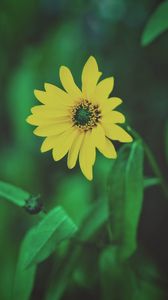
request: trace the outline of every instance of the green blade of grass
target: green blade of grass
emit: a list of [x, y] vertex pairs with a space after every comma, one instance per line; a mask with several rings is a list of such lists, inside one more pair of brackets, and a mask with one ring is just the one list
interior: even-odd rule
[[142, 46], [146, 46], [149, 44], [162, 33], [168, 29], [168, 1], [164, 1], [166, 2], [161, 3], [154, 12], [147, 23], [147, 24], [142, 35], [142, 37], [141, 42]]
[[33, 228], [29, 231], [27, 239], [27, 250], [25, 254], [24, 261], [23, 263], [25, 268], [29, 267], [42, 261], [48, 257], [62, 241], [73, 236], [77, 229], [76, 225], [73, 222], [68, 216], [64, 210], [60, 207], [56, 207], [47, 214], [36, 227]]
[[112, 239], [116, 241], [120, 246], [120, 250], [118, 253], [123, 259], [128, 257], [135, 251], [137, 242], [136, 239], [136, 233], [142, 206], [143, 196], [144, 181], [143, 176], [143, 156], [144, 158], [143, 148], [141, 142], [138, 140], [133, 143], [132, 146], [123, 146], [119, 152], [118, 158], [113, 165], [110, 174], [108, 182], [109, 192], [110, 227]]
[[160, 181], [161, 182], [159, 178], [152, 177], [150, 178], [145, 178], [144, 181], [144, 188], [147, 188], [152, 187], [158, 185], [160, 185]]
[[125, 179], [125, 199], [124, 222], [124, 232], [123, 239], [122, 256], [129, 257], [136, 249], [137, 245], [137, 241], [136, 237], [137, 233], [137, 229], [141, 212], [143, 201], [143, 188], [144, 190], [143, 181], [144, 183], [143, 174], [143, 168], [144, 152], [142, 144], [140, 141], [135, 141], [132, 145], [128, 161], [126, 166]]
[[119, 246], [107, 246], [101, 253], [99, 259], [100, 282], [101, 286], [102, 299], [105, 300], [109, 300], [124, 299], [126, 300], [135, 299], [131, 297], [134, 287], [135, 289], [134, 279], [134, 275], [128, 263], [126, 262], [122, 262], [118, 260], [118, 256]]
[[84, 242], [91, 240], [96, 233], [97, 235], [99, 231], [102, 227], [107, 221], [108, 217], [108, 213], [107, 202], [103, 199], [92, 205], [87, 215], [81, 225], [78, 232], [75, 236], [75, 238], [71, 243], [65, 255], [59, 265], [55, 269], [53, 276], [54, 280], [49, 289], [46, 296], [45, 300], [61, 300], [64, 293], [75, 269], [84, 251], [86, 251]]
[[27, 234], [24, 239], [21, 246], [20, 251], [19, 257], [15, 274], [13, 287], [12, 296], [12, 300], [16, 300], [20, 299], [24, 300], [28, 300], [31, 294], [33, 288], [35, 277], [36, 270], [36, 266], [35, 265], [29, 268], [25, 269], [24, 263], [25, 259], [25, 256], [27, 252], [27, 245], [29, 238], [29, 234]]
[[25, 203], [25, 202], [31, 195], [27, 192], [11, 184], [1, 181], [0, 182], [0, 197], [1, 197], [13, 203], [18, 206], [23, 207], [24, 207]]
[[52, 210], [40, 221], [38, 225], [28, 231], [26, 235], [22, 244], [19, 258], [15, 277], [14, 284], [13, 295], [13, 299], [20, 299], [25, 300], [29, 299], [33, 285], [35, 275], [36, 265], [37, 264], [47, 258], [63, 240], [67, 239], [73, 236], [77, 229], [75, 225], [71, 219], [67, 215], [61, 207], [57, 207]]

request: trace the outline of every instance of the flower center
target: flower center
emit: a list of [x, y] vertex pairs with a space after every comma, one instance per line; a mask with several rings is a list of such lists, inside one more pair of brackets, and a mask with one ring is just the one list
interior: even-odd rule
[[96, 126], [99, 121], [101, 117], [101, 113], [98, 106], [91, 103], [87, 100], [82, 100], [80, 103], [75, 106], [72, 110], [72, 120], [75, 126], [76, 126], [85, 131], [86, 131]]
[[79, 107], [79, 109], [78, 107], [74, 115], [74, 119], [76, 120], [76, 124], [83, 125], [85, 125], [91, 120], [92, 114], [89, 110], [88, 108]]

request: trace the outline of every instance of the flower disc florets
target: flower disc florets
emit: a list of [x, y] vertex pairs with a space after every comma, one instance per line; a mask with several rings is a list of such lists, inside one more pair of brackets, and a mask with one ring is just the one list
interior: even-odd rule
[[98, 106], [91, 103], [87, 100], [82, 100], [80, 103], [75, 106], [72, 110], [72, 120], [75, 126], [76, 126], [85, 131], [91, 129], [97, 125], [101, 118], [101, 113]]

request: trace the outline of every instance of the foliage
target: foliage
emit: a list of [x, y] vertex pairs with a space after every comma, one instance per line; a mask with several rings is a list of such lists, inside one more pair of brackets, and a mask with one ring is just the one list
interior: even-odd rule
[[[110, 224], [112, 239], [121, 245], [121, 251], [118, 251], [118, 256], [119, 254], [121, 260], [129, 257], [133, 254], [137, 247], [136, 234], [143, 201], [143, 147], [140, 141], [137, 141], [133, 143], [132, 147], [126, 146], [121, 149], [119, 153], [118, 158], [113, 165], [109, 178], [109, 200], [110, 220]], [[111, 175], [115, 173], [115, 178]]]
[[77, 229], [75, 225], [69, 218], [60, 206], [54, 209], [39, 222], [35, 227], [28, 231], [22, 243], [21, 249], [15, 276], [13, 294], [13, 299], [17, 299], [19, 298], [24, 300], [29, 299], [33, 285], [34, 277], [35, 277], [36, 265], [47, 258], [63, 240], [72, 237], [76, 230]]
[[154, 12], [147, 23], [142, 36], [142, 40], [141, 42], [143, 46], [145, 46], [152, 42], [155, 39], [162, 33], [168, 29], [168, 1], [164, 1], [166, 2], [161, 3], [158, 7]]

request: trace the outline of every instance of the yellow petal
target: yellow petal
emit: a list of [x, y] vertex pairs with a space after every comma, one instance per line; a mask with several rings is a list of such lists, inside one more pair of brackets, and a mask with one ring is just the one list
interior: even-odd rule
[[100, 72], [99, 72], [97, 63], [94, 57], [92, 56], [91, 55], [84, 66], [82, 73], [82, 91], [84, 95], [87, 99], [91, 99], [96, 87], [96, 85], [102, 73]]
[[120, 98], [116, 97], [112, 97], [108, 99], [102, 103], [100, 104], [103, 104], [102, 107], [103, 114], [104, 113], [108, 112], [114, 109], [118, 106], [123, 102]]
[[133, 139], [132, 138], [124, 129], [115, 124], [113, 124], [109, 126], [109, 124], [107, 125], [108, 124], [103, 124], [103, 126], [105, 130], [106, 136], [113, 140], [116, 140], [122, 142], [132, 142]]
[[[45, 122], [46, 118], [45, 120], [41, 118], [39, 118], [35, 117], [37, 116], [31, 115], [26, 118], [26, 122], [32, 125], [37, 125], [37, 126], [41, 124], [41, 125], [46, 123]], [[47, 122], [46, 122], [47, 124], [49, 123]], [[40, 122], [43, 121], [42, 123]]]
[[44, 84], [46, 91], [34, 90], [34, 94], [37, 99], [42, 103], [45, 104], [50, 107], [59, 107], [72, 106], [73, 102], [73, 101], [69, 95], [59, 88], [52, 84], [46, 83]]
[[53, 157], [55, 161], [57, 161], [61, 159], [66, 155], [72, 144], [74, 140], [78, 134], [78, 130], [74, 127], [71, 127], [69, 130], [58, 136], [57, 135], [57, 140], [54, 148], [52, 154], [53, 152]]
[[95, 146], [93, 143], [91, 136], [91, 131], [87, 131], [84, 138], [80, 149], [79, 158], [79, 162], [81, 170], [84, 175], [88, 180], [92, 180], [93, 178], [93, 174], [92, 167], [95, 161]]
[[60, 71], [60, 79], [62, 84], [64, 88], [67, 92], [68, 93], [73, 96], [77, 98], [77, 99], [82, 97], [82, 93], [75, 83], [71, 72], [67, 67], [63, 66], [61, 66]]
[[41, 149], [40, 149], [42, 153], [45, 152], [46, 152], [52, 149], [56, 143], [56, 137], [58, 136], [48, 136], [50, 137], [46, 137], [43, 142], [41, 146]]
[[34, 94], [37, 99], [42, 103], [45, 104], [47, 100], [47, 95], [45, 91], [38, 90], [34, 90]]
[[55, 106], [62, 104], [60, 105], [67, 106], [67, 105], [69, 106], [73, 105], [74, 101], [72, 97], [63, 90], [52, 84], [46, 83], [45, 82], [44, 86], [47, 93], [47, 99], [46, 104], [51, 105], [57, 105]]
[[39, 106], [35, 106], [31, 108], [31, 110], [32, 114], [33, 114], [40, 118], [45, 118], [45, 117], [49, 118], [52, 117], [50, 118], [55, 117], [55, 118], [60, 117], [69, 117], [70, 115], [70, 109], [66, 108], [59, 109], [55, 108], [49, 108], [45, 105], [37, 105]]
[[94, 96], [93, 96], [96, 101], [98, 101], [98, 103], [103, 101], [108, 98], [113, 89], [114, 85], [114, 78], [112, 77], [108, 78], [107, 78], [99, 82], [96, 87], [95, 91]]
[[117, 156], [117, 154], [114, 147], [112, 143], [109, 139], [105, 138], [105, 143], [103, 145], [99, 145], [98, 149], [104, 156], [108, 158], [113, 158], [114, 160]]
[[102, 123], [112, 124], [113, 123], [123, 123], [125, 122], [125, 118], [123, 114], [119, 112], [115, 111], [113, 111], [103, 116], [102, 121]]
[[111, 109], [113, 109], [120, 105], [123, 101], [121, 101], [123, 100], [117, 97], [112, 97], [107, 100], [111, 102], [110, 104], [111, 106]]
[[76, 163], [80, 149], [84, 136], [85, 135], [84, 132], [81, 132], [76, 138], [73, 142], [71, 147], [68, 153], [68, 159], [67, 164], [69, 169], [72, 169], [76, 164]]
[[31, 110], [32, 113], [37, 113], [43, 111], [43, 113], [46, 109], [46, 106], [44, 105], [38, 105], [31, 108]]
[[105, 132], [101, 125], [99, 124], [94, 128], [92, 130], [92, 134], [91, 132], [92, 138], [92, 140], [96, 147], [99, 148], [99, 146], [104, 145], [105, 141]]
[[29, 124], [37, 126], [52, 125], [50, 124], [65, 122], [70, 121], [70, 118], [66, 117], [57, 117], [59, 118], [51, 117], [39, 117], [33, 114], [33, 115], [28, 116], [26, 120]]
[[37, 127], [34, 131], [34, 133], [35, 135], [43, 137], [56, 135], [59, 134], [60, 134], [67, 130], [71, 127], [72, 127], [72, 124], [69, 122], [65, 123], [58, 123], [50, 125], [42, 126]]
[[[46, 137], [41, 146], [41, 152], [45, 152], [57, 147], [58, 145], [59, 140], [62, 136], [62, 134], [57, 134], [59, 135], [50, 136]], [[66, 132], [62, 133], [66, 135], [67, 134]], [[69, 131], [68, 129], [68, 133], [69, 135]]]
[[99, 125], [93, 129], [92, 132], [92, 137], [95, 144], [97, 148], [102, 154], [108, 158], [116, 158], [117, 155], [114, 147], [110, 141], [106, 138], [105, 139], [105, 134], [104, 130], [101, 125]]

